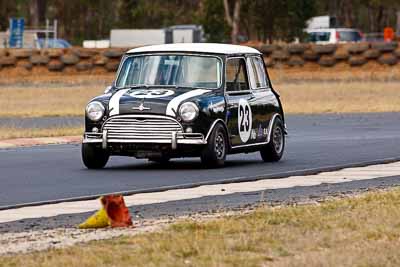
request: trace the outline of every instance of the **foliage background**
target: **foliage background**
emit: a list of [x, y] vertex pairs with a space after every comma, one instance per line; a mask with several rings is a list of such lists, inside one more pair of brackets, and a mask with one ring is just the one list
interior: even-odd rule
[[[0, 31], [5, 31], [8, 27], [8, 18], [16, 16], [26, 17], [29, 26], [44, 25], [46, 18], [59, 20], [59, 36], [66, 39], [75, 44], [80, 44], [85, 39], [108, 39], [111, 28], [157, 28], [183, 24], [202, 24], [205, 30], [208, 41], [217, 42], [228, 42], [230, 29], [225, 19], [223, 0], [94, 0], [12, 0], [0, 0]], [[265, 41], [280, 40], [289, 41], [302, 36], [306, 19], [316, 15], [333, 15], [337, 17], [339, 25], [347, 27], [356, 27], [365, 32], [381, 32], [385, 26], [396, 27], [396, 12], [400, 10], [400, 0], [229, 0], [232, 7], [235, 1], [241, 1], [240, 28], [240, 35], [253, 40]]]

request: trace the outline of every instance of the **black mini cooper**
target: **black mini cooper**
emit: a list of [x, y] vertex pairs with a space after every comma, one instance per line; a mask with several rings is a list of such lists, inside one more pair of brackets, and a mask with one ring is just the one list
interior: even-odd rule
[[172, 158], [183, 157], [201, 157], [202, 163], [209, 167], [223, 166], [227, 154], [235, 153], [260, 151], [262, 159], [268, 162], [280, 160], [284, 150], [286, 133], [283, 109], [278, 94], [273, 90], [260, 52], [250, 47], [220, 44], [167, 44], [133, 49], [127, 52], [121, 62], [115, 82], [102, 95], [92, 99], [86, 107], [85, 130], [82, 148], [82, 156], [84, 165], [91, 169], [101, 168], [105, 166], [110, 156], [114, 155], [144, 158], [161, 163], [165, 163]]

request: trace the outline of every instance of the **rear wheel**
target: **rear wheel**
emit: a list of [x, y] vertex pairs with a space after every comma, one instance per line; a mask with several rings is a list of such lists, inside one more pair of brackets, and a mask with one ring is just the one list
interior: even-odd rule
[[261, 149], [260, 152], [262, 159], [266, 162], [274, 162], [278, 161], [282, 158], [285, 146], [285, 135], [282, 121], [278, 118], [277, 118], [274, 123], [272, 129], [270, 142]]
[[109, 158], [109, 153], [105, 150], [92, 144], [84, 143], [82, 146], [81, 150], [82, 156], [82, 160], [85, 166], [89, 169], [100, 169], [104, 167], [107, 163]]
[[221, 124], [217, 124], [213, 130], [209, 138], [206, 146], [203, 150], [201, 156], [201, 160], [204, 165], [212, 168], [217, 167], [221, 167], [224, 165], [226, 157], [228, 144], [227, 141], [227, 135], [225, 129]]

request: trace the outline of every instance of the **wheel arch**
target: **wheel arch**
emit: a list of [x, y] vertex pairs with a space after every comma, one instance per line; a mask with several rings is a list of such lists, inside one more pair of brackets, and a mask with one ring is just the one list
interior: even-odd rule
[[228, 143], [230, 149], [231, 147], [231, 145], [229, 135], [228, 129], [226, 124], [224, 120], [220, 119], [216, 119], [212, 124], [209, 129], [205, 138], [206, 141], [208, 142], [210, 136], [212, 132], [216, 126], [217, 124], [221, 124], [225, 130]]
[[272, 128], [274, 124], [277, 119], [280, 119], [283, 125], [282, 124], [283, 128], [283, 129], [286, 133], [286, 128], [284, 122], [284, 121], [281, 114], [279, 113], [275, 113], [272, 117], [269, 123], [268, 130], [268, 144], [271, 140]]

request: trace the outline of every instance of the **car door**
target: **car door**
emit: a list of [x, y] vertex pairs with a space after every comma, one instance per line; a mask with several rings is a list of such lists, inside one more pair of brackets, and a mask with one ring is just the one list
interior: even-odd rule
[[272, 91], [270, 82], [267, 75], [262, 58], [259, 56], [248, 56], [247, 59], [247, 64], [248, 68], [250, 85], [252, 93], [253, 98], [252, 102], [253, 122], [253, 127], [256, 132], [256, 137], [255, 139], [256, 143], [261, 143], [267, 141], [267, 137], [269, 133], [269, 125], [273, 117], [276, 113], [277, 107], [279, 104], [276, 96]]
[[248, 78], [247, 66], [245, 57], [232, 57], [227, 59], [226, 64], [226, 79], [225, 90], [228, 109], [227, 114], [227, 124], [231, 145], [234, 147], [245, 145], [249, 145], [256, 142], [255, 130], [253, 128], [253, 111], [255, 103], [253, 95], [249, 85]]

